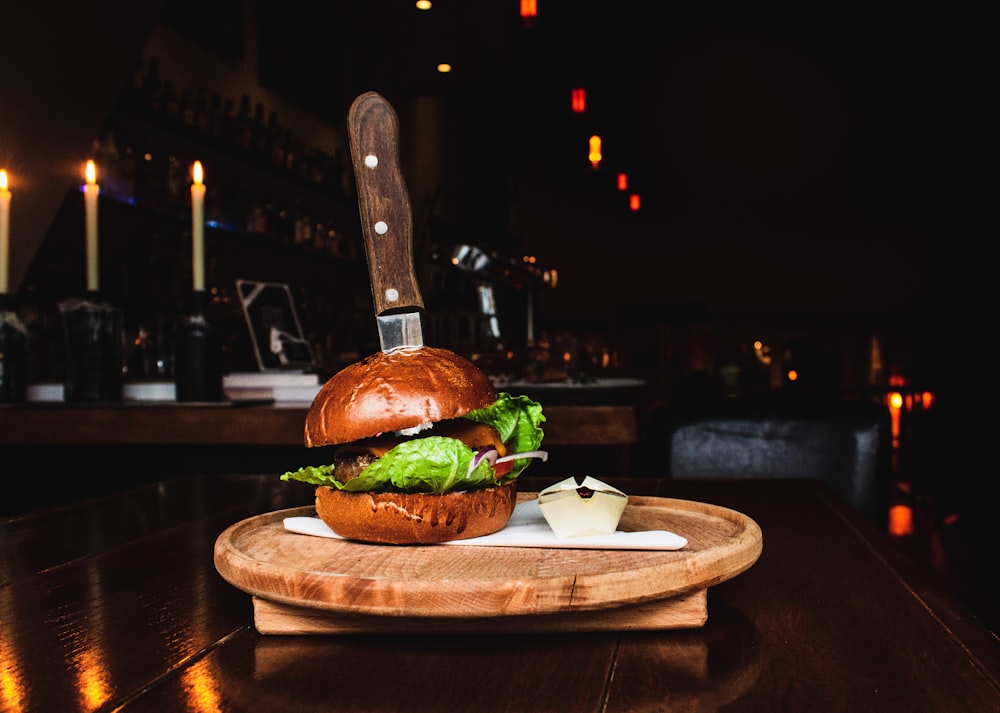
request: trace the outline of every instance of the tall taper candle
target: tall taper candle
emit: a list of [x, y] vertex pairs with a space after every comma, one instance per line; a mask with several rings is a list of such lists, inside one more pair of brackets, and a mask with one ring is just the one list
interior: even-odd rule
[[6, 169], [0, 169], [0, 295], [9, 292], [9, 214], [11, 198], [11, 193], [8, 188], [8, 175]]
[[96, 182], [96, 168], [93, 160], [88, 160], [85, 171], [86, 181], [84, 188], [85, 208], [87, 279], [87, 290], [92, 292], [99, 290], [98, 251], [98, 204], [99, 186]]
[[191, 187], [192, 221], [193, 282], [193, 290], [205, 290], [204, 245], [204, 201], [206, 190], [203, 180], [203, 168], [200, 161], [195, 161], [192, 168], [193, 183]]

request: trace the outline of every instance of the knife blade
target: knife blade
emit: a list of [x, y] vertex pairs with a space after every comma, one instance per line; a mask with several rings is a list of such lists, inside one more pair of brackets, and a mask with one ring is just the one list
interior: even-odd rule
[[359, 210], [381, 348], [384, 353], [401, 348], [423, 347], [421, 316], [424, 306], [414, 268], [412, 238], [412, 214], [409, 196], [399, 160], [399, 135], [398, 118], [391, 104], [378, 92], [365, 92], [353, 101], [348, 113], [348, 132], [359, 205]]

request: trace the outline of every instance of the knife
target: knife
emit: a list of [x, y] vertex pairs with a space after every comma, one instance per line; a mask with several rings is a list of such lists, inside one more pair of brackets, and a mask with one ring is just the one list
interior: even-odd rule
[[348, 115], [348, 129], [353, 168], [357, 187], [360, 216], [381, 348], [384, 353], [401, 348], [423, 347], [421, 319], [424, 304], [417, 282], [412, 254], [412, 214], [409, 196], [399, 163], [399, 135], [397, 115], [388, 101], [377, 92], [367, 92], [358, 96], [351, 105]]

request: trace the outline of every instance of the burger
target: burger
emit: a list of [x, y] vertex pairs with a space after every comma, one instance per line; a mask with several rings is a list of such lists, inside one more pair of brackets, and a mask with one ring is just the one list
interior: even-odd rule
[[471, 361], [447, 349], [424, 346], [375, 353], [340, 370], [322, 385], [306, 415], [304, 445], [330, 453], [323, 465], [303, 467], [280, 477], [315, 485], [316, 513], [335, 533], [346, 539], [383, 544], [430, 544], [487, 535], [505, 528], [516, 503], [516, 477], [534, 460], [547, 458], [541, 447], [544, 417], [540, 404], [527, 397], [498, 392], [489, 377]]

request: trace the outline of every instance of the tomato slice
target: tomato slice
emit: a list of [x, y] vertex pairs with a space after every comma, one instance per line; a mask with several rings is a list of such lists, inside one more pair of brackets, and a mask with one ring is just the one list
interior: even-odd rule
[[493, 464], [494, 475], [497, 480], [507, 475], [513, 469], [513, 460], [509, 461], [506, 461]]

